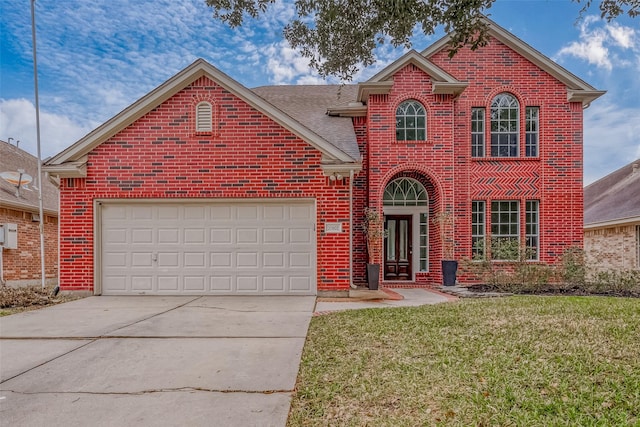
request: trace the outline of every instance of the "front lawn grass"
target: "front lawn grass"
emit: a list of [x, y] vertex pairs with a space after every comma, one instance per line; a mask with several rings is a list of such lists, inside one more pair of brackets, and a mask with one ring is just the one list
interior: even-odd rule
[[640, 426], [640, 300], [602, 297], [563, 297], [519, 296], [499, 299], [464, 300], [454, 303], [408, 308], [353, 310], [313, 318], [305, 346], [288, 425], [359, 426]]

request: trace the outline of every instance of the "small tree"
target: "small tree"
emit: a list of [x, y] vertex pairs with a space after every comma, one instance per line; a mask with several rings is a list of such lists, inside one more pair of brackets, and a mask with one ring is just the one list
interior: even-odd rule
[[368, 254], [368, 261], [370, 264], [374, 264], [376, 259], [376, 250], [381, 239], [385, 236], [385, 232], [383, 228], [383, 217], [376, 209], [369, 207], [364, 210], [365, 218], [363, 224], [363, 230], [365, 234]]

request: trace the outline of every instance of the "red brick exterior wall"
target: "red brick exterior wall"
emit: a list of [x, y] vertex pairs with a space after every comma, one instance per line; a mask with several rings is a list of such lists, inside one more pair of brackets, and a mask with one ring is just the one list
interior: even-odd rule
[[[320, 291], [348, 290], [349, 284], [349, 181], [330, 181], [319, 167], [322, 153], [204, 76], [90, 152], [86, 179], [63, 179], [60, 186], [61, 202], [60, 282], [62, 290], [93, 290], [94, 259], [93, 254], [93, 200], [111, 198], [204, 198], [311, 198], [316, 200], [317, 226], [317, 284]], [[194, 106], [202, 100], [213, 104], [215, 130], [210, 133], [195, 133]], [[323, 234], [324, 222], [342, 222], [344, 233]]]
[[[450, 60], [445, 49], [428, 59], [458, 79], [470, 84], [459, 96], [431, 94], [431, 78], [415, 66], [409, 65], [394, 74], [394, 86], [388, 95], [371, 95], [368, 100], [367, 133], [368, 144], [363, 151], [368, 171], [368, 186], [359, 185], [356, 200], [366, 199], [365, 204], [382, 210], [382, 196], [385, 186], [396, 177], [409, 176], [421, 181], [429, 193], [429, 217], [443, 210], [454, 212], [455, 258], [471, 258], [471, 201], [486, 200], [486, 230], [490, 233], [491, 200], [520, 200], [520, 240], [524, 242], [525, 200], [538, 200], [540, 215], [540, 262], [554, 263], [567, 247], [583, 245], [582, 224], [583, 199], [582, 180], [582, 104], [567, 102], [566, 86], [497, 40], [492, 40], [490, 44], [474, 52], [463, 48]], [[485, 107], [485, 144], [490, 143], [490, 107], [493, 96], [506, 91], [516, 96], [520, 105], [520, 158], [471, 158], [471, 108]], [[395, 141], [395, 112], [398, 105], [406, 99], [417, 99], [427, 109], [427, 141]], [[442, 247], [437, 227], [429, 220], [429, 273], [416, 273], [416, 283], [441, 283], [440, 263]], [[539, 157], [524, 158], [525, 110], [528, 106], [539, 107]], [[361, 273], [363, 258], [356, 252], [356, 278]], [[356, 239], [356, 248], [363, 244]]]
[[[567, 247], [583, 245], [582, 220], [582, 104], [567, 102], [567, 86], [495, 39], [475, 52], [463, 48], [450, 60], [445, 49], [428, 59], [459, 80], [470, 83], [460, 96], [432, 94], [431, 77], [411, 64], [395, 73], [390, 94], [369, 96], [367, 116], [352, 120], [363, 159], [363, 170], [354, 181], [354, 282], [364, 283], [367, 252], [362, 227], [363, 211], [367, 206], [382, 210], [382, 195], [387, 184], [398, 177], [410, 177], [422, 183], [429, 195], [429, 271], [416, 273], [415, 282], [426, 285], [441, 282], [440, 260], [444, 254], [439, 229], [430, 220], [440, 211], [454, 212], [455, 259], [471, 257], [471, 202], [478, 199], [486, 201], [486, 231], [490, 232], [491, 200], [516, 200], [520, 202], [520, 234], [524, 242], [526, 200], [539, 200], [540, 262], [554, 263]], [[93, 200], [108, 198], [312, 198], [317, 201], [318, 291], [348, 290], [349, 284], [349, 182], [330, 182], [320, 169], [321, 153], [207, 78], [201, 78], [89, 153], [87, 179], [63, 179], [61, 183], [61, 287], [66, 290], [93, 290]], [[490, 144], [490, 106], [493, 98], [504, 91], [517, 97], [520, 107], [520, 158], [471, 158], [471, 108], [485, 107], [485, 144]], [[416, 98], [427, 110], [427, 141], [395, 141], [395, 112], [400, 102]], [[539, 157], [524, 158], [525, 107], [539, 107]], [[213, 104], [214, 132], [197, 134], [194, 129], [194, 106], [203, 100]], [[324, 222], [342, 222], [344, 233], [323, 235]]]
[[[32, 212], [0, 207], [0, 223], [15, 223], [18, 227], [18, 249], [3, 249], [3, 278], [9, 284], [41, 284], [41, 266], [39, 221], [34, 222]], [[58, 271], [58, 217], [45, 214], [44, 219], [45, 267], [45, 277], [48, 284], [57, 283]]]

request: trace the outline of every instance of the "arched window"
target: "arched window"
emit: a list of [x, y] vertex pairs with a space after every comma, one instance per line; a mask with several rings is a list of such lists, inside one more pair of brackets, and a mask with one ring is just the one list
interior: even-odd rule
[[419, 102], [415, 100], [408, 100], [401, 103], [398, 107], [396, 113], [396, 141], [415, 141], [426, 140], [426, 114], [424, 106]]
[[515, 96], [508, 93], [501, 93], [494, 98], [491, 104], [491, 156], [498, 157], [515, 157], [519, 156], [519, 115], [520, 111], [519, 104]]
[[196, 109], [196, 132], [212, 132], [213, 128], [212, 109], [212, 105], [208, 102], [204, 101], [197, 104]]
[[388, 206], [426, 206], [428, 202], [428, 196], [424, 187], [421, 183], [414, 179], [401, 177], [391, 182], [386, 186], [383, 197], [383, 205]]

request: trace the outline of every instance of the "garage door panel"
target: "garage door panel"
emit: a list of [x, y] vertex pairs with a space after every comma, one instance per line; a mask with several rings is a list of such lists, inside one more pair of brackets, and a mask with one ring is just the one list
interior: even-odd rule
[[315, 240], [315, 209], [312, 202], [279, 201], [275, 202], [219, 202], [203, 203], [175, 202], [143, 203], [132, 200], [122, 204], [105, 202], [101, 206], [101, 285], [103, 294], [210, 294], [228, 295], [235, 294], [281, 294], [294, 293], [312, 295], [316, 293]]
[[179, 292], [179, 277], [175, 275], [171, 276], [158, 276], [158, 290], [162, 292]]

